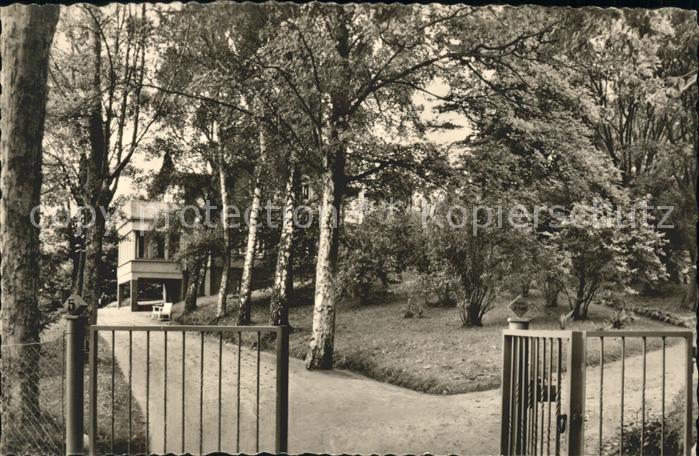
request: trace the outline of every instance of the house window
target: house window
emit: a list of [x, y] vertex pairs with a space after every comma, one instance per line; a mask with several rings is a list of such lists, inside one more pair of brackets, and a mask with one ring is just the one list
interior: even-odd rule
[[301, 185], [301, 195], [303, 200], [308, 200], [310, 197], [310, 184], [307, 178], [302, 180]]
[[164, 250], [165, 246], [164, 237], [159, 233], [155, 231], [150, 231], [145, 233], [144, 240], [145, 238], [145, 258], [150, 259], [164, 259]]
[[141, 259], [165, 259], [165, 237], [160, 233], [152, 231], [145, 232], [143, 231], [135, 231], [137, 240], [136, 245], [136, 258]]
[[144, 258], [145, 250], [145, 239], [144, 232], [142, 231], [135, 231], [136, 239], [136, 259], [140, 259]]
[[168, 236], [167, 255], [168, 258], [171, 259], [176, 255], [179, 250], [179, 245], [180, 241], [179, 234], [173, 233]]
[[152, 241], [153, 249], [152, 258], [157, 259], [165, 259], [165, 241], [164, 236], [156, 232], [152, 232]]

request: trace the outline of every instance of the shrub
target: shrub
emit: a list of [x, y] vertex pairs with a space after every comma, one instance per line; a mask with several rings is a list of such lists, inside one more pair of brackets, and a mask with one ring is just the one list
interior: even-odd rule
[[423, 314], [423, 308], [422, 304], [418, 303], [413, 305], [412, 298], [408, 298], [407, 304], [402, 310], [403, 318], [412, 318], [414, 317], [421, 318]]
[[337, 276], [337, 288], [339, 296], [348, 296], [359, 297], [359, 304], [365, 304], [368, 300], [369, 294], [372, 286], [379, 281], [384, 289], [391, 283], [395, 281], [395, 275], [402, 273], [410, 262], [412, 235], [409, 214], [393, 215], [384, 211], [375, 211], [366, 215], [362, 223], [355, 225], [347, 225], [342, 241]]
[[454, 278], [443, 271], [437, 271], [433, 272], [427, 272], [420, 275], [418, 279], [419, 286], [418, 293], [422, 295], [425, 305], [431, 307], [456, 307], [457, 301], [457, 290], [458, 284], [456, 284]]
[[[629, 218], [632, 214], [631, 210], [620, 208], [613, 210], [610, 204], [592, 205], [580, 203], [574, 205], [569, 214], [560, 220], [559, 230], [551, 235], [551, 241], [569, 254], [569, 274], [568, 279], [575, 293], [571, 305], [573, 319], [580, 320], [587, 318], [588, 308], [600, 292], [612, 288], [633, 292], [629, 287], [632, 280], [648, 283], [654, 283], [666, 277], [665, 269], [658, 256], [659, 250], [663, 243], [662, 234], [657, 232], [647, 223]], [[619, 214], [623, 215], [623, 223], [619, 223]]]
[[448, 221], [446, 216], [437, 214], [435, 218], [426, 226], [424, 239], [428, 264], [427, 280], [445, 284], [447, 296], [453, 293], [459, 317], [463, 326], [482, 326], [483, 316], [494, 307], [495, 300], [503, 285], [512, 272], [512, 252], [517, 251], [521, 245], [516, 238], [524, 236], [524, 232], [515, 233], [508, 227], [487, 226], [474, 232], [470, 225], [464, 226], [458, 221]]

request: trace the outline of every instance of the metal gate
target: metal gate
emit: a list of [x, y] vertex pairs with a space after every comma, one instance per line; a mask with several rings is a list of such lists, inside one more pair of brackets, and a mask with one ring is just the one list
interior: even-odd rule
[[[692, 390], [693, 360], [692, 331], [559, 331], [505, 330], [503, 334], [501, 455], [560, 454], [576, 455], [589, 454], [625, 454], [631, 430], [630, 415], [635, 410], [633, 427], [639, 454], [643, 454], [648, 439], [650, 418], [648, 396], [654, 396], [659, 410], [659, 443], [661, 455], [665, 452], [668, 419], [667, 394], [668, 371], [666, 361], [669, 346], [680, 345], [672, 354], [682, 362], [671, 366], [675, 386], [682, 384], [680, 411], [682, 454], [691, 454], [692, 438]], [[628, 387], [630, 363], [634, 364], [633, 388]], [[615, 366], [605, 366], [605, 358], [617, 362]], [[648, 356], [654, 356], [653, 369], [648, 364]], [[590, 368], [599, 371], [586, 378]], [[632, 360], [626, 354], [636, 355]], [[633, 391], [634, 397], [626, 397]]]
[[83, 454], [83, 404], [84, 358], [87, 351], [88, 408], [87, 429], [89, 454], [121, 453], [185, 453], [204, 454], [217, 451], [232, 453], [286, 452], [288, 437], [288, 327], [264, 326], [241, 327], [231, 326], [122, 326], [86, 325], [83, 317], [69, 318], [67, 336], [66, 453]]

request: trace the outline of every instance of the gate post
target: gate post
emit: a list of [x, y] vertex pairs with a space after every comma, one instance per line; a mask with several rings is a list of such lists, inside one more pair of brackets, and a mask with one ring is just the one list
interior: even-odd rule
[[514, 343], [514, 338], [503, 334], [503, 345], [501, 377], [501, 425], [500, 454], [505, 455], [509, 454], [510, 440], [511, 436], [510, 431], [512, 417], [510, 416], [511, 400], [513, 399], [511, 378], [512, 372], [511, 368], [512, 364], [512, 346]]
[[[501, 454], [526, 454], [527, 442], [527, 436], [524, 430], [527, 429], [527, 414], [531, 399], [527, 387], [530, 381], [529, 363], [530, 349], [530, 338], [522, 336], [503, 336], [503, 356], [501, 392]], [[507, 319], [509, 330], [529, 330], [530, 318], [512, 317]]]
[[66, 346], [65, 361], [66, 365], [65, 418], [65, 442], [67, 455], [80, 455], [84, 454], [83, 440], [84, 442], [84, 358], [85, 336], [87, 321], [87, 317], [76, 312], [66, 316]]
[[289, 355], [289, 326], [284, 325], [279, 327], [276, 339], [276, 383], [277, 381], [276, 409], [275, 453], [279, 454], [288, 452], [288, 389]]
[[582, 331], [572, 331], [570, 342], [569, 355], [567, 361], [567, 371], [568, 375], [567, 390], [567, 394], [569, 401], [569, 411], [570, 415], [569, 422], [568, 449], [567, 454], [574, 455], [580, 455], [584, 454], [584, 430], [586, 367], [585, 337]]

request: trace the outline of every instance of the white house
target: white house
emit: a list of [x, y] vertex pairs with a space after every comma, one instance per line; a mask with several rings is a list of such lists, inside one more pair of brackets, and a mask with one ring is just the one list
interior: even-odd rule
[[171, 203], [139, 201], [129, 201], [124, 209], [125, 220], [118, 228], [119, 239], [117, 274], [117, 301], [120, 306], [127, 299], [132, 311], [151, 310], [151, 305], [139, 305], [139, 301], [148, 301], [163, 299], [172, 302], [180, 300], [184, 286], [183, 265], [172, 258], [178, 247], [178, 238], [168, 235], [164, 229], [158, 230], [154, 228], [158, 219], [171, 209]]

